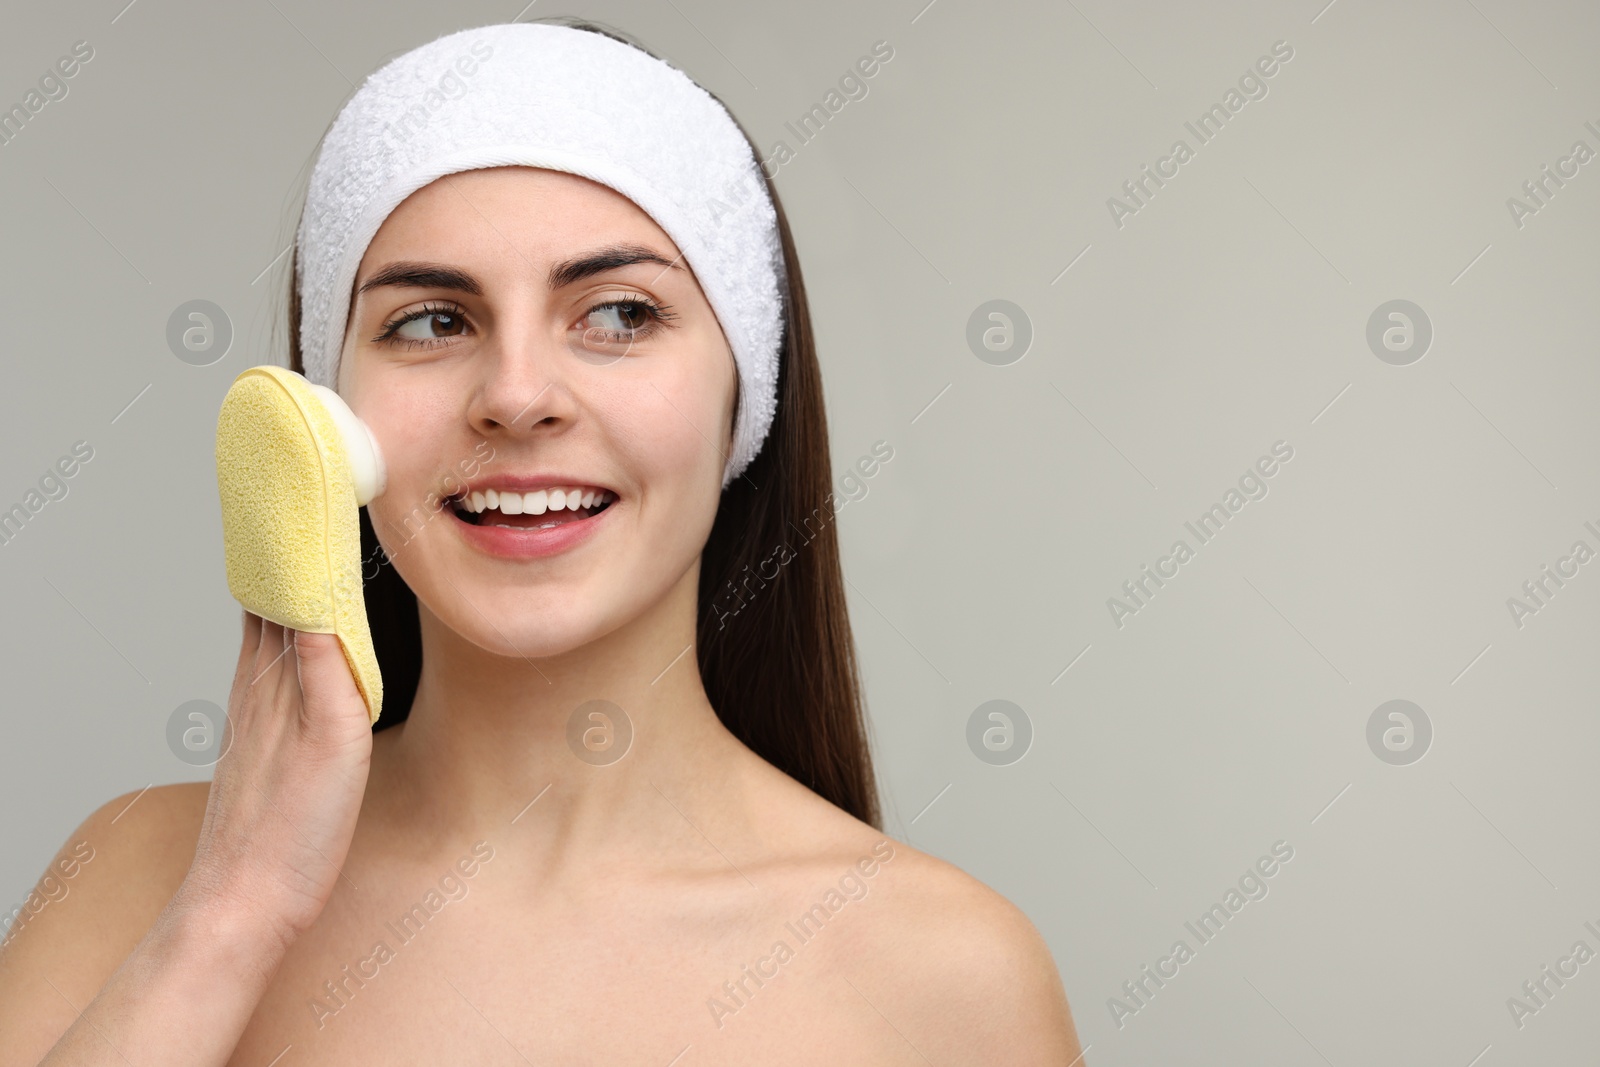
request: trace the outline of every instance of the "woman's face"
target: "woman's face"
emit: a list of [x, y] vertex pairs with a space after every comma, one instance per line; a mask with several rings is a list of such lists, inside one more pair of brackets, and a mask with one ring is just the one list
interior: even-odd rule
[[[738, 392], [733, 356], [713, 312], [676, 245], [637, 205], [611, 188], [568, 173], [525, 167], [501, 167], [450, 174], [411, 194], [383, 223], [359, 265], [337, 389], [379, 440], [388, 470], [387, 489], [367, 507], [383, 549], [425, 609], [478, 646], [505, 656], [552, 656], [601, 637], [658, 602], [679, 582], [691, 583], [718, 506]], [[602, 509], [514, 515], [492, 510], [463, 519], [454, 499], [515, 489], [523, 495], [558, 486], [604, 489], [616, 497]]]

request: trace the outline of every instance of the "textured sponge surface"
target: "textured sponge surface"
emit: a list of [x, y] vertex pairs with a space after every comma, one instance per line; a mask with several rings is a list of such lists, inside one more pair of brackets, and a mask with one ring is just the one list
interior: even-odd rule
[[381, 712], [382, 684], [366, 614], [361, 571], [359, 519], [352, 471], [337, 424], [305, 379], [283, 368], [263, 365], [242, 371], [225, 396], [217, 425], [216, 458], [229, 592], [249, 611], [294, 630], [336, 634], [375, 724]]

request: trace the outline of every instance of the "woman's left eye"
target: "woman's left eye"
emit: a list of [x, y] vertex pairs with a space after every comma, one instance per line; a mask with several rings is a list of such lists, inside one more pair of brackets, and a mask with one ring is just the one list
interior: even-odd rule
[[650, 335], [675, 316], [666, 306], [640, 297], [631, 297], [623, 299], [610, 300], [591, 307], [583, 320], [585, 343], [589, 345], [620, 343], [632, 343]]

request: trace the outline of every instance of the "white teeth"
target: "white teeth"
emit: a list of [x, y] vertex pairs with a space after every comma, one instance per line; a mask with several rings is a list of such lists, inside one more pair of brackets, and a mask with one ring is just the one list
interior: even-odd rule
[[474, 491], [460, 499], [456, 506], [461, 510], [477, 514], [497, 510], [505, 515], [537, 515], [565, 510], [575, 511], [598, 506], [616, 500], [616, 495], [608, 491], [584, 487], [560, 487], [523, 493], [490, 489]]

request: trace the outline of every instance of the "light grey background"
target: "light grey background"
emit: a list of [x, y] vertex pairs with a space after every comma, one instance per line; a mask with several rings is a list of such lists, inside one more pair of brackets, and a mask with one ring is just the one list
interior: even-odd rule
[[[776, 177], [794, 226], [813, 307], [839, 473], [883, 438], [895, 454], [839, 519], [891, 833], [961, 866], [1019, 903], [1049, 939], [1091, 1064], [1545, 1064], [1593, 1054], [1600, 962], [1591, 962], [1519, 1029], [1505, 1003], [1580, 940], [1600, 952], [1600, 864], [1595, 851], [1599, 562], [1590, 562], [1519, 629], [1506, 602], [1580, 539], [1598, 550], [1596, 299], [1600, 161], [1590, 162], [1519, 228], [1506, 201], [1600, 125], [1600, 11], [1581, 2], [1020, 3], [741, 4], [680, 0], [529, 9], [595, 16], [635, 34], [724, 98], [764, 148], [782, 138], [798, 153]], [[96, 55], [0, 154], [0, 297], [8, 313], [0, 507], [10, 507], [80, 438], [96, 456], [0, 555], [5, 642], [0, 897], [9, 912], [82, 817], [118, 792], [203, 776], [167, 750], [167, 716], [191, 698], [225, 702], [238, 646], [238, 609], [225, 588], [212, 444], [219, 400], [242, 367], [282, 358], [285, 255], [316, 141], [359, 79], [389, 57], [452, 29], [513, 19], [519, 4], [109, 3], [11, 6], [0, 45], [0, 102], [10, 105], [81, 38]], [[1159, 557], [1279, 439], [1295, 453], [1221, 532], [1120, 629], [1106, 603]], [[200, 297], [223, 306], [237, 331], [230, 353], [209, 368], [180, 363], [163, 338], [173, 308]], [[1417, 702], [1435, 729], [1425, 759], [1392, 767], [1367, 747], [1368, 716], [1395, 697]], [[1023, 707], [1035, 736], [1022, 761], [994, 767], [967, 749], [968, 715], [993, 698]], [[1435, 332], [1422, 360], [1394, 367], [1367, 348], [1367, 318], [1393, 298], [1420, 304]], [[1035, 337], [1011, 366], [981, 362], [964, 340], [970, 314], [993, 298], [1024, 308]], [[881, 39], [895, 55], [807, 146], [785, 130]], [[1208, 145], [1184, 129], [1282, 39], [1295, 54]], [[1209, 945], [1185, 930], [1280, 839], [1295, 853]], [[1196, 155], [1119, 229], [1106, 202], [1182, 137]], [[1116, 1025], [1107, 1002], [1182, 937], [1197, 952], [1138, 1013]]]

